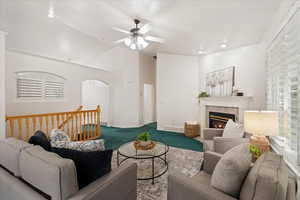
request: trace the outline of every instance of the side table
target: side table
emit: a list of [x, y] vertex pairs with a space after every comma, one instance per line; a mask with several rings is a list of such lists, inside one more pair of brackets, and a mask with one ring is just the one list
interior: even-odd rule
[[196, 122], [185, 122], [184, 129], [184, 133], [186, 137], [191, 137], [191, 138], [199, 136], [200, 129], [200, 125]]

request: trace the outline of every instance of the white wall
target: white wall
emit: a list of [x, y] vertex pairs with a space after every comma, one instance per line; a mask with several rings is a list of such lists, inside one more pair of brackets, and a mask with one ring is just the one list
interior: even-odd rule
[[111, 69], [112, 82], [113, 90], [111, 91], [113, 99], [113, 126], [122, 127], [136, 127], [141, 125], [140, 122], [140, 79], [139, 72], [140, 74], [139, 61], [139, 52], [130, 50], [126, 48], [117, 47], [108, 51], [101, 55], [101, 59], [104, 66], [109, 66]]
[[148, 124], [154, 122], [155, 122], [154, 117], [154, 109], [155, 111], [154, 102], [154, 88], [152, 84], [144, 84], [143, 95], [144, 96], [143, 107], [142, 114], [143, 112], [143, 122], [144, 124]]
[[[110, 83], [111, 81], [111, 77], [110, 73], [105, 71], [73, 64], [61, 62], [54, 60], [44, 58], [30, 55], [7, 51], [6, 55], [6, 107], [7, 115], [15, 115], [26, 114], [41, 113], [54, 112], [71, 111], [77, 108], [81, 103], [81, 82], [85, 80], [101, 80]], [[21, 71], [42, 71], [56, 74], [65, 78], [66, 79], [65, 88], [65, 97], [63, 101], [51, 101], [47, 102], [39, 101], [19, 101], [16, 97], [16, 75], [15, 73]]]
[[182, 131], [185, 121], [198, 121], [198, 113], [199, 105], [198, 107], [197, 97], [199, 89], [199, 73], [198, 60], [196, 56], [188, 56], [167, 54], [163, 53], [159, 53], [157, 56], [157, 115], [158, 129], [165, 130], [171, 130]]
[[251, 96], [254, 98], [253, 109], [261, 109], [265, 108], [266, 81], [265, 51], [262, 45], [257, 44], [257, 45], [246, 46], [232, 50], [225, 51], [207, 55], [199, 57], [200, 77], [200, 90], [205, 92], [205, 78], [207, 73], [217, 70], [232, 66], [235, 66], [235, 85], [243, 90], [246, 96]]
[[18, 1], [17, 4], [24, 4], [21, 6], [16, 6], [16, 1], [5, 1], [1, 0], [0, 5], [2, 7], [0, 17], [3, 15], [2, 22], [0, 19], [0, 27], [4, 27], [7, 32], [9, 33], [7, 39], [7, 49], [12, 50], [17, 50], [21, 52], [24, 52], [74, 63], [103, 69], [100, 54], [109, 49], [108, 45], [98, 40], [68, 26], [59, 17], [52, 19], [47, 17], [47, 10], [38, 10], [35, 3], [32, 4], [24, 1]]
[[156, 96], [155, 98], [156, 90], [156, 60], [152, 57], [154, 56], [147, 55], [140, 53], [139, 58], [139, 62], [140, 68], [139, 66], [140, 74], [140, 120], [140, 124], [145, 124], [145, 121], [149, 121], [144, 119], [145, 114], [144, 111], [145, 107], [144, 106], [145, 93], [144, 86], [146, 84], [152, 85], [153, 89], [153, 99], [151, 100], [153, 104], [153, 110], [151, 111], [153, 114], [153, 120], [151, 121], [156, 121], [156, 108], [155, 110], [156, 104]]
[[5, 33], [0, 31], [0, 139], [3, 138], [5, 138], [5, 102]]

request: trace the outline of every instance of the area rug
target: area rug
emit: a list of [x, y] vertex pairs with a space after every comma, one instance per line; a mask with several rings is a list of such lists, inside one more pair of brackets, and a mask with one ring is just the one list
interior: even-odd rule
[[[182, 149], [180, 148], [170, 147], [167, 157], [169, 167], [168, 172], [163, 175], [155, 180], [155, 184], [153, 186], [151, 180], [143, 181], [145, 180], [138, 181], [138, 200], [167, 200], [168, 176], [170, 173], [175, 174], [182, 174], [186, 176], [190, 177], [194, 176], [199, 173], [203, 159], [203, 153], [201, 152]], [[151, 172], [151, 160], [140, 160], [138, 161], [134, 160], [130, 160], [133, 162], [137, 162], [138, 166], [138, 177], [143, 177], [150, 176]], [[155, 164], [155, 171], [156, 173], [163, 169], [164, 166], [162, 161], [159, 161], [159, 159], [156, 159]], [[112, 161], [112, 168], [117, 168], [117, 154], [115, 150]]]

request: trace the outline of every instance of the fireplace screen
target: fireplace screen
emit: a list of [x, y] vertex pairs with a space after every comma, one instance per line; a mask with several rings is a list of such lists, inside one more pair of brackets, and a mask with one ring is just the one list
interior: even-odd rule
[[234, 114], [223, 113], [213, 112], [209, 112], [209, 128], [218, 128], [222, 129], [225, 128], [227, 121], [231, 119], [231, 120], [236, 121], [236, 118]]

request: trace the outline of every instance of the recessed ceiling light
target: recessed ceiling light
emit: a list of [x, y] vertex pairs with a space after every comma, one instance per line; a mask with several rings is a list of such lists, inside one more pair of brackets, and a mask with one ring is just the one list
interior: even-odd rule
[[223, 43], [219, 46], [223, 49], [224, 49], [228, 47], [229, 46], [225, 43]]

